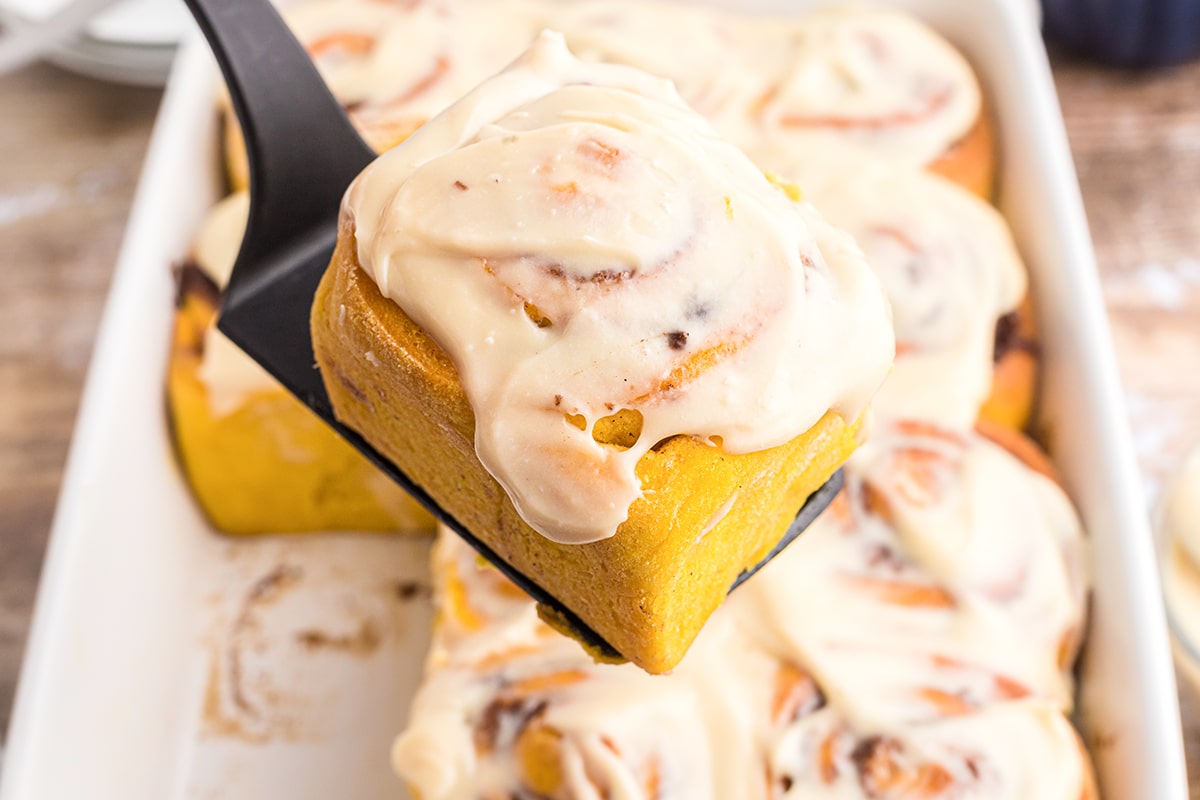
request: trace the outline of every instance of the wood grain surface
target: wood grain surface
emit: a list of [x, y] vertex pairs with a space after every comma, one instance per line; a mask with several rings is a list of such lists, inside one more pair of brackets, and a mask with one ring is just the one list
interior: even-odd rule
[[[46, 539], [92, 343], [159, 96], [157, 92], [95, 83], [44, 66], [0, 79], [0, 264], [5, 269], [0, 299], [0, 729], [6, 728]], [[1200, 316], [1200, 64], [1156, 72], [1125, 73], [1056, 56], [1056, 78], [1093, 233], [1150, 503], [1163, 479], [1200, 437], [1200, 369], [1195, 367]], [[1181, 687], [1189, 766], [1200, 777], [1200, 703], [1192, 687]], [[1200, 800], [1200, 781], [1193, 781], [1192, 797]]]

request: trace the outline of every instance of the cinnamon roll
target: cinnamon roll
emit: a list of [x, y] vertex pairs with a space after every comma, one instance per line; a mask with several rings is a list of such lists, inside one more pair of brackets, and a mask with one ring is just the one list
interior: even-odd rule
[[789, 176], [797, 180], [805, 195], [831, 222], [853, 235], [884, 286], [892, 307], [897, 341], [896, 367], [873, 404], [877, 413], [895, 419], [921, 419], [949, 427], [970, 428], [980, 416], [1021, 429], [1028, 422], [1036, 383], [1037, 349], [1028, 298], [1026, 269], [1005, 221], [994, 208], [941, 177], [832, 144], [823, 148], [818, 156], [797, 156], [788, 167]]
[[794, 660], [807, 666], [839, 708], [862, 727], [875, 728], [919, 723], [974, 712], [992, 705], [1031, 698], [1066, 711], [1072, 707], [1073, 687], [1070, 672], [1083, 628], [1087, 585], [1081, 524], [1063, 490], [1042, 472], [1043, 457], [1033, 443], [1007, 428], [1001, 428], [1007, 448], [982, 435], [911, 422], [882, 423], [847, 468], [847, 487], [839, 501], [809, 532], [762, 571], [744, 592], [758, 604], [757, 625]]
[[[487, 75], [474, 62], [462, 63], [464, 55], [454, 45], [454, 25], [458, 24], [449, 4], [435, 0], [420, 0], [410, 3], [385, 3], [374, 0], [312, 0], [283, 9], [286, 22], [309, 54], [335, 97], [341, 102], [367, 144], [380, 153], [404, 139], [428, 119]], [[240, 128], [225, 92], [218, 97], [223, 117], [224, 157], [228, 179], [234, 192], [249, 185], [248, 165]], [[523, 32], [517, 36], [490, 65], [493, 72], [517, 54], [532, 33]]]
[[200, 507], [216, 529], [233, 534], [327, 530], [428, 531], [433, 520], [403, 492], [364, 459], [214, 327], [221, 292], [239, 248], [249, 203], [244, 193], [233, 195], [210, 210], [192, 246], [192, 257], [178, 269], [177, 308], [167, 383], [167, 396], [173, 440], [185, 474]]
[[733, 797], [765, 800], [769, 781], [764, 744], [825, 703], [819, 688], [801, 668], [781, 660], [746, 638], [730, 603], [718, 610], [686, 658], [669, 676], [651, 676], [632, 665], [595, 664], [573, 643], [537, 619], [532, 601], [517, 594], [490, 565], [481, 565], [471, 549], [444, 529], [434, 548], [435, 602], [440, 610], [425, 681], [414, 700], [409, 726], [396, 740], [392, 754], [396, 770], [422, 800], [480, 800], [484, 798], [535, 797], [551, 800], [616, 797], [632, 800], [722, 800]]
[[828, 144], [853, 146], [895, 162], [932, 169], [984, 197], [990, 195], [994, 169], [993, 144], [977, 78], [963, 56], [934, 31], [908, 15], [878, 9], [829, 10], [804, 16], [799, 23], [762, 32], [766, 42], [783, 37], [776, 53], [769, 46], [762, 48], [770, 80], [750, 110], [759, 118], [763, 147], [753, 149], [761, 165], [783, 172], [780, 165], [803, 153], [823, 150]]
[[527, 54], [368, 167], [345, 195], [340, 243], [313, 305], [313, 346], [337, 415], [408, 473], [502, 558], [543, 586], [629, 659], [653, 673], [672, 668], [739, 573], [771, 549], [806, 498], [857, 444], [856, 421], [885, 375], [894, 349], [884, 293], [850, 238], [770, 184], [742, 153], [720, 140], [666, 83], [627, 67], [578, 62], [557, 35], [545, 34]]

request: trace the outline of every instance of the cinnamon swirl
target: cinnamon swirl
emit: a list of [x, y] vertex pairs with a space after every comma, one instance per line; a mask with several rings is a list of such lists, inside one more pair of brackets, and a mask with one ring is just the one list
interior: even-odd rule
[[963, 56], [934, 31], [908, 15], [878, 9], [828, 10], [803, 17], [801, 23], [766, 34], [767, 39], [785, 37], [779, 52], [764, 51], [770, 58], [765, 73], [772, 76], [751, 111], [758, 116], [763, 145], [752, 149], [757, 161], [766, 167], [786, 173], [782, 166], [807, 152], [822, 152], [827, 145], [850, 145], [897, 163], [930, 168], [984, 197], [990, 195], [994, 169], [993, 143], [977, 78]]
[[174, 443], [182, 466], [198, 504], [216, 529], [230, 534], [332, 530], [429, 531], [433, 520], [412, 500], [327, 427], [253, 361], [215, 329], [215, 319], [222, 289], [240, 245], [248, 206], [245, 193], [233, 195], [210, 210], [192, 246], [192, 259], [179, 268], [177, 305], [167, 383], [167, 397]]
[[673, 667], [739, 572], [768, 552], [805, 499], [855, 447], [856, 421], [889, 368], [894, 343], [884, 294], [851, 239], [770, 184], [742, 153], [719, 140], [665, 83], [630, 68], [577, 62], [558, 36], [547, 34], [523, 57], [370, 166], [346, 193], [339, 247], [316, 297], [313, 345], [337, 414], [404, 469], [503, 558], [547, 589], [635, 663], [655, 673]]

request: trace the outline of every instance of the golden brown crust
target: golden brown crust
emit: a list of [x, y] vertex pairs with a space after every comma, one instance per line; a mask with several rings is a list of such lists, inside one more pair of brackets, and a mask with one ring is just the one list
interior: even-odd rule
[[[545, 588], [622, 653], [650, 673], [673, 668], [741, 570], [758, 562], [771, 549], [804, 501], [847, 458], [856, 444], [856, 428], [830, 412], [807, 433], [781, 446], [754, 453], [731, 455], [708, 443], [684, 435], [663, 441], [638, 462], [637, 472], [645, 491], [613, 538], [583, 545], [557, 544], [535, 532], [520, 518], [502, 488], [479, 463], [474, 450], [474, 417], [450, 359], [359, 269], [353, 231], [345, 230], [313, 304], [313, 339], [316, 356], [339, 419], [362, 434], [410, 475], [504, 560]], [[730, 497], [737, 498], [724, 516], [720, 514]]]
[[928, 166], [929, 170], [954, 182], [985, 200], [990, 202], [994, 196], [996, 172], [996, 147], [993, 124], [985, 110], [980, 115], [974, 126], [957, 142], [952, 145], [936, 160]]
[[213, 415], [206, 386], [199, 376], [206, 334], [217, 312], [214, 297], [183, 282], [178, 300], [167, 382], [167, 399], [174, 443], [184, 472], [200, 507], [216, 529], [230, 534], [246, 534], [336, 530], [385, 531], [432, 531], [432, 518], [281, 387], [252, 394], [241, 407], [226, 415]]
[[1063, 486], [1061, 475], [1049, 458], [1036, 442], [1010, 426], [987, 420], [979, 420], [976, 426], [977, 433], [1006, 450], [1030, 469], [1050, 479], [1061, 487]]

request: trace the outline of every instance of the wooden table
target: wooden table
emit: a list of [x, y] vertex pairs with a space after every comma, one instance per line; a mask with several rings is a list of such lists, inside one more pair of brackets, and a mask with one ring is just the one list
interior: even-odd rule
[[[6, 727], [49, 525], [92, 342], [159, 96], [158, 92], [97, 84], [45, 67], [35, 67], [0, 81], [0, 243], [5, 284], [0, 294], [0, 726]], [[1152, 73], [1129, 75], [1058, 57], [1056, 74], [1111, 312], [1139, 450], [1151, 494], [1200, 433], [1200, 369], [1193, 368], [1200, 327], [1200, 125], [1200, 65]], [[1200, 777], [1200, 702], [1187, 687], [1183, 694], [1185, 731], [1192, 773]], [[1200, 780], [1194, 782], [1192, 798], [1200, 798]]]

